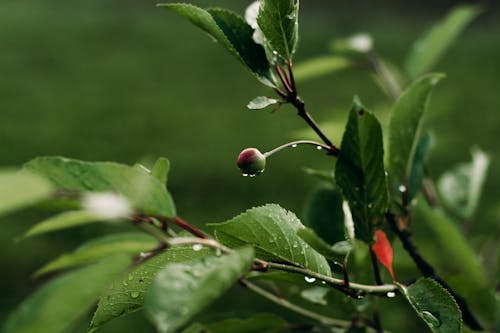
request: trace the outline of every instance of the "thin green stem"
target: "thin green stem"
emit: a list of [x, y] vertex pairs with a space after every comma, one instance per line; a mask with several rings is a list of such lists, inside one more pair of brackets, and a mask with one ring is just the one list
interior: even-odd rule
[[[344, 280], [335, 278], [328, 276], [303, 268], [284, 264], [268, 262], [268, 268], [278, 270], [291, 272], [298, 273], [307, 277], [314, 278], [327, 283], [340, 286], [345, 286]], [[394, 292], [398, 291], [397, 285], [384, 284], [386, 285], [368, 285], [351, 282], [349, 282], [349, 288], [361, 291], [368, 293], [379, 294], [385, 294], [389, 292]]]
[[348, 328], [351, 326], [351, 322], [349, 321], [342, 320], [329, 317], [320, 314], [301, 307], [275, 295], [256, 285], [242, 278], [240, 281], [241, 284], [250, 290], [274, 303], [279, 305], [301, 315], [317, 321], [324, 325], [331, 326], [335, 326], [339, 327]]
[[325, 149], [323, 150], [330, 151], [330, 147], [321, 143], [315, 141], [305, 140], [297, 140], [299, 141], [295, 141], [287, 143], [276, 148], [268, 152], [265, 152], [263, 156], [268, 157], [280, 151], [289, 147], [296, 147], [299, 145], [312, 145], [316, 147], [320, 150]]

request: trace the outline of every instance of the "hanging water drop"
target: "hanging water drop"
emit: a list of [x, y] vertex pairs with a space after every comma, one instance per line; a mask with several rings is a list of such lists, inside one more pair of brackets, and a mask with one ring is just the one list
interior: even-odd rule
[[387, 292], [386, 296], [389, 298], [394, 298], [396, 295], [396, 293], [392, 291], [388, 291], [390, 292]]
[[321, 150], [324, 149], [320, 146], [317, 146], [316, 148], [317, 150]]
[[401, 184], [398, 188], [398, 190], [402, 193], [406, 192], [407, 190], [406, 186], [402, 185]]
[[131, 292], [130, 296], [132, 297], [130, 298], [138, 298], [140, 294], [140, 293], [136, 291], [132, 291], [134, 292]]
[[312, 277], [306, 277], [308, 276], [304, 277], [305, 281], [308, 283], [314, 283], [316, 280], [316, 278]]
[[249, 175], [245, 173], [242, 173], [243, 178], [244, 177], [247, 177]]
[[290, 147], [295, 148], [299, 145], [295, 144], [294, 144]]
[[195, 251], [199, 251], [203, 249], [203, 245], [199, 244], [194, 244], [192, 247], [193, 250]]

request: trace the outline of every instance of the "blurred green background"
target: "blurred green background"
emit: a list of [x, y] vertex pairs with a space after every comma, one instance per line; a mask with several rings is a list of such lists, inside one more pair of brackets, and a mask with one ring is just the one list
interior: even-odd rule
[[[286, 106], [276, 113], [249, 111], [245, 106], [254, 96], [272, 93], [261, 85], [219, 46], [182, 19], [154, 6], [152, 1], [110, 0], [62, 1], [2, 0], [0, 6], [0, 166], [18, 166], [38, 155], [59, 155], [88, 160], [108, 160], [131, 163], [167, 156], [172, 162], [169, 185], [181, 216], [199, 225], [225, 220], [250, 207], [268, 202], [278, 203], [300, 215], [308, 195], [317, 183], [301, 171], [302, 166], [330, 168], [331, 160], [308, 148], [284, 152], [273, 157], [264, 175], [251, 179], [241, 177], [235, 165], [236, 156], [244, 147], [260, 147], [264, 152], [288, 141], [306, 125]], [[426, 120], [427, 128], [432, 128], [437, 140], [428, 166], [435, 178], [456, 163], [470, 160], [470, 148], [477, 145], [491, 155], [492, 161], [481, 206], [470, 231], [473, 244], [480, 244], [486, 235], [498, 235], [500, 212], [499, 135], [500, 20], [497, 4], [485, 5], [485, 13], [470, 26], [435, 69], [448, 75], [435, 91]], [[296, 63], [313, 56], [327, 54], [330, 39], [366, 31], [373, 35], [377, 51], [393, 63], [401, 65], [410, 45], [432, 23], [442, 17], [454, 2], [380, 1], [376, 4], [366, 1], [329, 1], [310, 0], [301, 2], [300, 43]], [[92, 226], [15, 243], [13, 239], [48, 212], [35, 210], [1, 219], [0, 248], [1, 281], [4, 290], [0, 299], [0, 324], [16, 305], [41, 282], [30, 280], [30, 274], [43, 263], [86, 239], [113, 230], [110, 226]], [[364, 71], [348, 70], [303, 83], [299, 89], [310, 111], [319, 122], [344, 119], [355, 93], [375, 112], [390, 102]], [[241, 13], [250, 1], [234, 0], [192, 1], [201, 6], [224, 6]], [[117, 332], [145, 325], [139, 315], [115, 323], [102, 332]], [[240, 302], [243, 310], [255, 297], [242, 294]]]

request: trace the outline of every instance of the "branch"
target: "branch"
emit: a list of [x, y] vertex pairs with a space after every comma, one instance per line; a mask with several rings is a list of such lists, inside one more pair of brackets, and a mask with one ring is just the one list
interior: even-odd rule
[[[278, 263], [268, 262], [268, 267], [272, 269], [280, 270], [302, 274], [302, 275], [320, 280], [330, 284], [345, 287], [345, 283], [343, 279], [338, 279], [328, 276], [300, 267], [283, 264]], [[384, 285], [368, 285], [351, 282], [349, 282], [349, 289], [356, 290], [368, 293], [375, 294], [381, 294], [385, 295], [389, 292], [398, 292], [397, 286], [388, 284]]]
[[411, 239], [411, 234], [406, 230], [401, 230], [398, 226], [395, 215], [391, 212], [386, 213], [386, 218], [391, 228], [399, 238], [403, 246], [415, 263], [421, 273], [425, 277], [433, 278], [437, 282], [450, 293], [455, 300], [458, 306], [461, 311], [463, 320], [465, 324], [474, 330], [482, 330], [482, 326], [471, 311], [465, 299], [455, 291], [437, 274], [433, 266], [422, 257], [413, 243]]

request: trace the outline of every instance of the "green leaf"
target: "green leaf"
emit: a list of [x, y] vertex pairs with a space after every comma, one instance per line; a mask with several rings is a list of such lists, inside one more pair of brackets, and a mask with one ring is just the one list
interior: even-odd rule
[[421, 136], [419, 141], [416, 147], [410, 168], [408, 180], [407, 199], [409, 203], [413, 200], [420, 190], [422, 186], [424, 175], [424, 164], [432, 147], [433, 143], [433, 138], [430, 132], [427, 132]]
[[146, 312], [155, 324], [159, 332], [166, 333], [175, 331], [189, 322], [193, 316], [197, 314], [218, 298], [237, 281], [240, 276], [250, 269], [254, 259], [254, 253], [251, 247], [245, 247], [223, 256], [209, 256], [199, 260], [187, 263], [172, 263], [167, 265], [156, 277], [150, 287], [146, 296], [145, 307]]
[[105, 288], [121, 273], [130, 265], [130, 258], [125, 255], [121, 255], [108, 258], [96, 264], [78, 270], [62, 276], [48, 283], [28, 298], [9, 318], [3, 329], [2, 333], [43, 333], [48, 332], [55, 333], [68, 331], [72, 324], [88, 311]]
[[262, 0], [260, 6], [260, 10], [257, 18], [257, 22], [268, 43], [272, 49], [285, 59], [291, 59], [297, 45], [298, 39], [298, 20], [299, 0]]
[[163, 7], [174, 11], [187, 19], [192, 23], [209, 34], [250, 70], [262, 83], [271, 87], [276, 87], [275, 79], [271, 71], [264, 48], [255, 42], [252, 37], [254, 30], [245, 21], [242, 17], [230, 11], [222, 9], [210, 9], [206, 10], [189, 4], [177, 3], [171, 4], [160, 4], [159, 7]]
[[134, 255], [151, 250], [158, 244], [157, 240], [151, 236], [143, 233], [120, 233], [105, 236], [89, 241], [79, 247], [74, 251], [70, 253], [62, 255], [37, 270], [34, 275], [35, 277], [62, 269], [66, 269], [94, 262], [108, 256], [124, 253]]
[[329, 289], [322, 287], [315, 286], [315, 287], [308, 288], [301, 291], [300, 296], [305, 299], [311, 302], [312, 303], [325, 306], [328, 305], [326, 297], [329, 291]]
[[90, 332], [94, 332], [113, 319], [130, 314], [141, 309], [143, 306], [145, 295], [148, 289], [158, 272], [168, 264], [186, 262], [204, 257], [211, 252], [205, 248], [200, 251], [196, 251], [191, 247], [173, 247], [149, 259], [133, 269], [128, 275], [110, 285], [100, 298], [90, 326]]
[[162, 157], [157, 160], [153, 166], [152, 170], [151, 171], [152, 176], [157, 179], [163, 184], [166, 186], [168, 179], [168, 174], [170, 170], [170, 163], [168, 159]]
[[313, 249], [295, 233], [304, 227], [296, 216], [296, 215], [288, 211], [277, 205], [269, 204], [264, 206], [253, 208], [226, 222], [215, 224], [208, 224], [215, 229], [216, 238], [223, 243], [231, 247], [236, 247], [248, 244], [254, 246], [258, 257], [267, 260], [282, 261], [286, 261], [322, 274], [328, 275], [332, 274], [325, 258]]
[[309, 228], [306, 228], [297, 230], [297, 235], [300, 237], [315, 250], [327, 258], [335, 262], [342, 262], [345, 256], [352, 250], [353, 246], [349, 241], [344, 241], [338, 242], [333, 245], [327, 243], [315, 233], [315, 231]]
[[374, 227], [381, 222], [388, 206], [388, 193], [387, 184], [383, 161], [383, 143], [381, 127], [377, 119], [360, 104], [359, 100], [355, 99], [342, 141], [340, 154], [336, 165], [335, 178], [349, 204], [354, 223], [356, 238], [372, 244]]
[[164, 184], [157, 179], [136, 168], [121, 164], [110, 162], [85, 162], [77, 160], [58, 157], [39, 157], [27, 163], [25, 168], [48, 178], [58, 187], [68, 190], [83, 191], [115, 191], [121, 194], [128, 199], [135, 208], [149, 214], [157, 214], [172, 217], [176, 215], [174, 203]]
[[422, 118], [427, 108], [433, 87], [444, 77], [442, 74], [430, 74], [421, 78], [412, 84], [400, 97], [396, 103], [390, 120], [389, 129], [389, 164], [391, 184], [391, 189], [394, 191], [406, 192], [408, 185], [408, 179], [415, 155], [417, 145], [419, 141]]
[[320, 234], [325, 241], [332, 244], [345, 240], [345, 236], [344, 215], [342, 206], [343, 204], [343, 197], [339, 190], [334, 188], [324, 186], [317, 189], [308, 200], [304, 213], [303, 223], [310, 227]]
[[274, 99], [264, 96], [259, 96], [254, 99], [248, 103], [247, 108], [250, 109], [254, 110], [263, 109], [271, 105], [273, 105], [279, 103], [278, 99]]
[[432, 332], [437, 333], [455, 333], [462, 332], [462, 326], [461, 313], [453, 297], [442, 287], [435, 281], [431, 279], [421, 279], [408, 287], [399, 286], [401, 291], [417, 313], [420, 318], [428, 325]]
[[4, 170], [0, 170], [0, 214], [6, 214], [20, 208], [31, 205], [47, 198], [53, 193], [53, 187], [47, 180], [35, 174], [26, 171]]
[[270, 333], [289, 332], [289, 324], [283, 319], [273, 314], [263, 313], [261, 314], [256, 314], [250, 317], [244, 319], [236, 318], [232, 318], [202, 325], [198, 323], [192, 325], [181, 333], [236, 333], [234, 332], [243, 333]]
[[294, 70], [293, 70], [296, 81], [304, 81], [317, 78], [343, 70], [349, 68], [353, 66], [352, 61], [347, 58], [339, 56], [330, 55], [318, 57], [303, 61], [296, 65], [294, 65]]
[[79, 210], [77, 211], [70, 211], [64, 212], [40, 222], [32, 227], [24, 234], [22, 238], [30, 237], [74, 227], [98, 222], [106, 220], [103, 217], [88, 211]]
[[472, 218], [477, 208], [490, 162], [490, 158], [483, 152], [475, 148], [472, 152], [472, 161], [468, 163], [459, 164], [450, 171], [443, 174], [439, 180], [438, 187], [443, 203], [461, 218], [465, 220]]
[[451, 10], [446, 17], [439, 22], [415, 42], [406, 60], [405, 69], [409, 76], [413, 79], [431, 69], [439, 60], [450, 47], [459, 35], [474, 18], [478, 16], [481, 11], [480, 7], [476, 5], [460, 5]]

